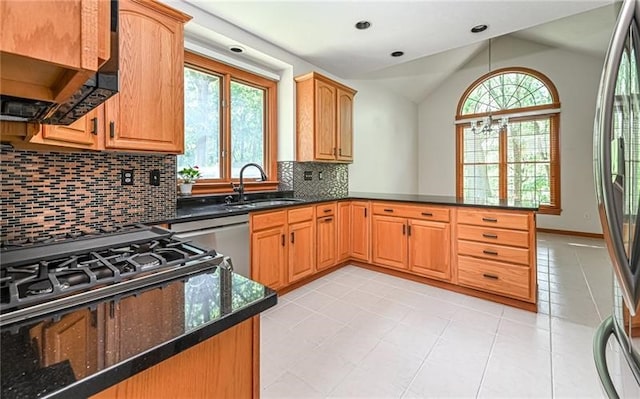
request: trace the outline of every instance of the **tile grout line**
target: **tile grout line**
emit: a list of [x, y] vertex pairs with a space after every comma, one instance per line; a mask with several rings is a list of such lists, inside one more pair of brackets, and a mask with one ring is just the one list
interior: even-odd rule
[[429, 356], [438, 344], [443, 339], [442, 336], [443, 334], [449, 327], [452, 324], [453, 320], [449, 319], [447, 324], [443, 330], [438, 334], [438, 338], [433, 345], [425, 355], [420, 365], [417, 369], [406, 388], [405, 388], [399, 398], [404, 398], [408, 392], [411, 386], [426, 363]]
[[[549, 342], [549, 359], [551, 391], [551, 398], [553, 399], [555, 396], [554, 371], [553, 364], [553, 329], [552, 325], [551, 304], [551, 299], [550, 297], [551, 293], [550, 268], [547, 266], [546, 275], [547, 273], [548, 289], [548, 293], [549, 297], [547, 302], [548, 306], [547, 313], [548, 311]], [[550, 263], [549, 254], [547, 249], [546, 260], [547, 265]]]
[[485, 363], [480, 383], [477, 390], [475, 397], [478, 398], [483, 385], [485, 381], [486, 374], [489, 363], [493, 353], [498, 334], [498, 330], [499, 330], [502, 323], [502, 317], [501, 315], [498, 322], [498, 326], [496, 327], [496, 331], [494, 335], [489, 354]]

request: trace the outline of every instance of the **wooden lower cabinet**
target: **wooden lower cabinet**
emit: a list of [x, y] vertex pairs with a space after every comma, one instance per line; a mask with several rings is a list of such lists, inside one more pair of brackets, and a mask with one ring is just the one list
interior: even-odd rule
[[408, 269], [407, 227], [406, 220], [407, 219], [387, 216], [373, 215], [372, 220], [372, 262], [380, 265], [387, 266], [399, 269]]
[[337, 256], [336, 263], [340, 263], [349, 259], [351, 252], [351, 243], [352, 239], [351, 234], [351, 206], [350, 202], [339, 202], [337, 206]]
[[350, 206], [351, 226], [350, 241], [351, 239], [351, 258], [365, 262], [370, 262], [370, 246], [370, 233], [371, 229], [370, 222], [370, 203], [365, 201], [352, 201]]
[[335, 216], [325, 216], [317, 219], [316, 226], [317, 237], [316, 244], [316, 266], [318, 271], [326, 269], [335, 265], [336, 263], [336, 223]]
[[417, 274], [447, 281], [451, 279], [451, 268], [450, 255], [451, 251], [450, 242], [450, 228], [448, 223], [413, 220], [409, 221], [410, 234], [408, 242], [409, 244], [409, 270]]
[[288, 267], [288, 278], [287, 283], [291, 283], [312, 275], [315, 271], [315, 253], [314, 248], [315, 244], [314, 225], [313, 219], [301, 222], [289, 224]]
[[95, 395], [90, 398], [97, 399], [123, 399], [202, 398], [250, 398], [259, 396], [259, 315], [237, 325], [194, 346]]
[[286, 225], [278, 226], [251, 233], [251, 275], [252, 279], [275, 290], [279, 289], [285, 285], [286, 251], [285, 253], [286, 237]]

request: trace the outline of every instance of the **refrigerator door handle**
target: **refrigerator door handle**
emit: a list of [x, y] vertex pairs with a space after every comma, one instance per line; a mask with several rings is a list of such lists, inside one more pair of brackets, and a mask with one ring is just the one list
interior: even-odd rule
[[604, 390], [609, 399], [620, 399], [610, 375], [606, 358], [607, 344], [611, 336], [615, 337], [621, 349], [620, 351], [624, 356], [626, 361], [629, 365], [635, 379], [640, 385], [640, 357], [633, 347], [629, 343], [624, 333], [616, 323], [613, 315], [605, 319], [596, 330], [593, 339], [593, 354], [597, 372]]
[[623, 218], [621, 200], [624, 193], [621, 186], [613, 184], [612, 171], [611, 141], [613, 109], [618, 69], [629, 31], [638, 30], [634, 16], [636, 0], [626, 0], [622, 6], [618, 22], [615, 28], [605, 60], [599, 89], [594, 129], [594, 168], [598, 201], [598, 208], [605, 240], [607, 242], [615, 273], [621, 286], [621, 291], [631, 313], [635, 315], [640, 294], [637, 268], [630, 265], [622, 235]]

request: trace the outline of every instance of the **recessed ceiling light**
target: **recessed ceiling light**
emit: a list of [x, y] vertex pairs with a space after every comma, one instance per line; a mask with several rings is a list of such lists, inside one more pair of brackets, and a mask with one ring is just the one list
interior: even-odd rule
[[390, 54], [393, 57], [400, 57], [404, 55], [404, 52], [402, 51], [395, 51]]
[[358, 22], [355, 25], [356, 29], [360, 30], [364, 30], [369, 28], [371, 27], [371, 23], [369, 21], [363, 20]]
[[235, 45], [232, 45], [228, 47], [229, 51], [236, 53], [242, 53], [246, 50], [243, 47]]
[[479, 33], [485, 31], [488, 27], [488, 25], [484, 24], [479, 24], [481, 25], [477, 25], [471, 28], [471, 32], [474, 33]]

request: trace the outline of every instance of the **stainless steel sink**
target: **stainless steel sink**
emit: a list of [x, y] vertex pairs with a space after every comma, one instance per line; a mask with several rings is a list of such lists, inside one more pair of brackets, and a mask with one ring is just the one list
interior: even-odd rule
[[243, 204], [233, 203], [225, 205], [229, 209], [237, 210], [244, 209], [248, 209], [248, 210], [265, 207], [284, 205], [299, 203], [304, 202], [304, 200], [291, 198], [277, 198], [275, 199], [270, 199], [254, 200]]
[[277, 198], [279, 199], [274, 199], [256, 200], [249, 202], [257, 207], [284, 205], [297, 203], [304, 202], [304, 200], [291, 198]]

